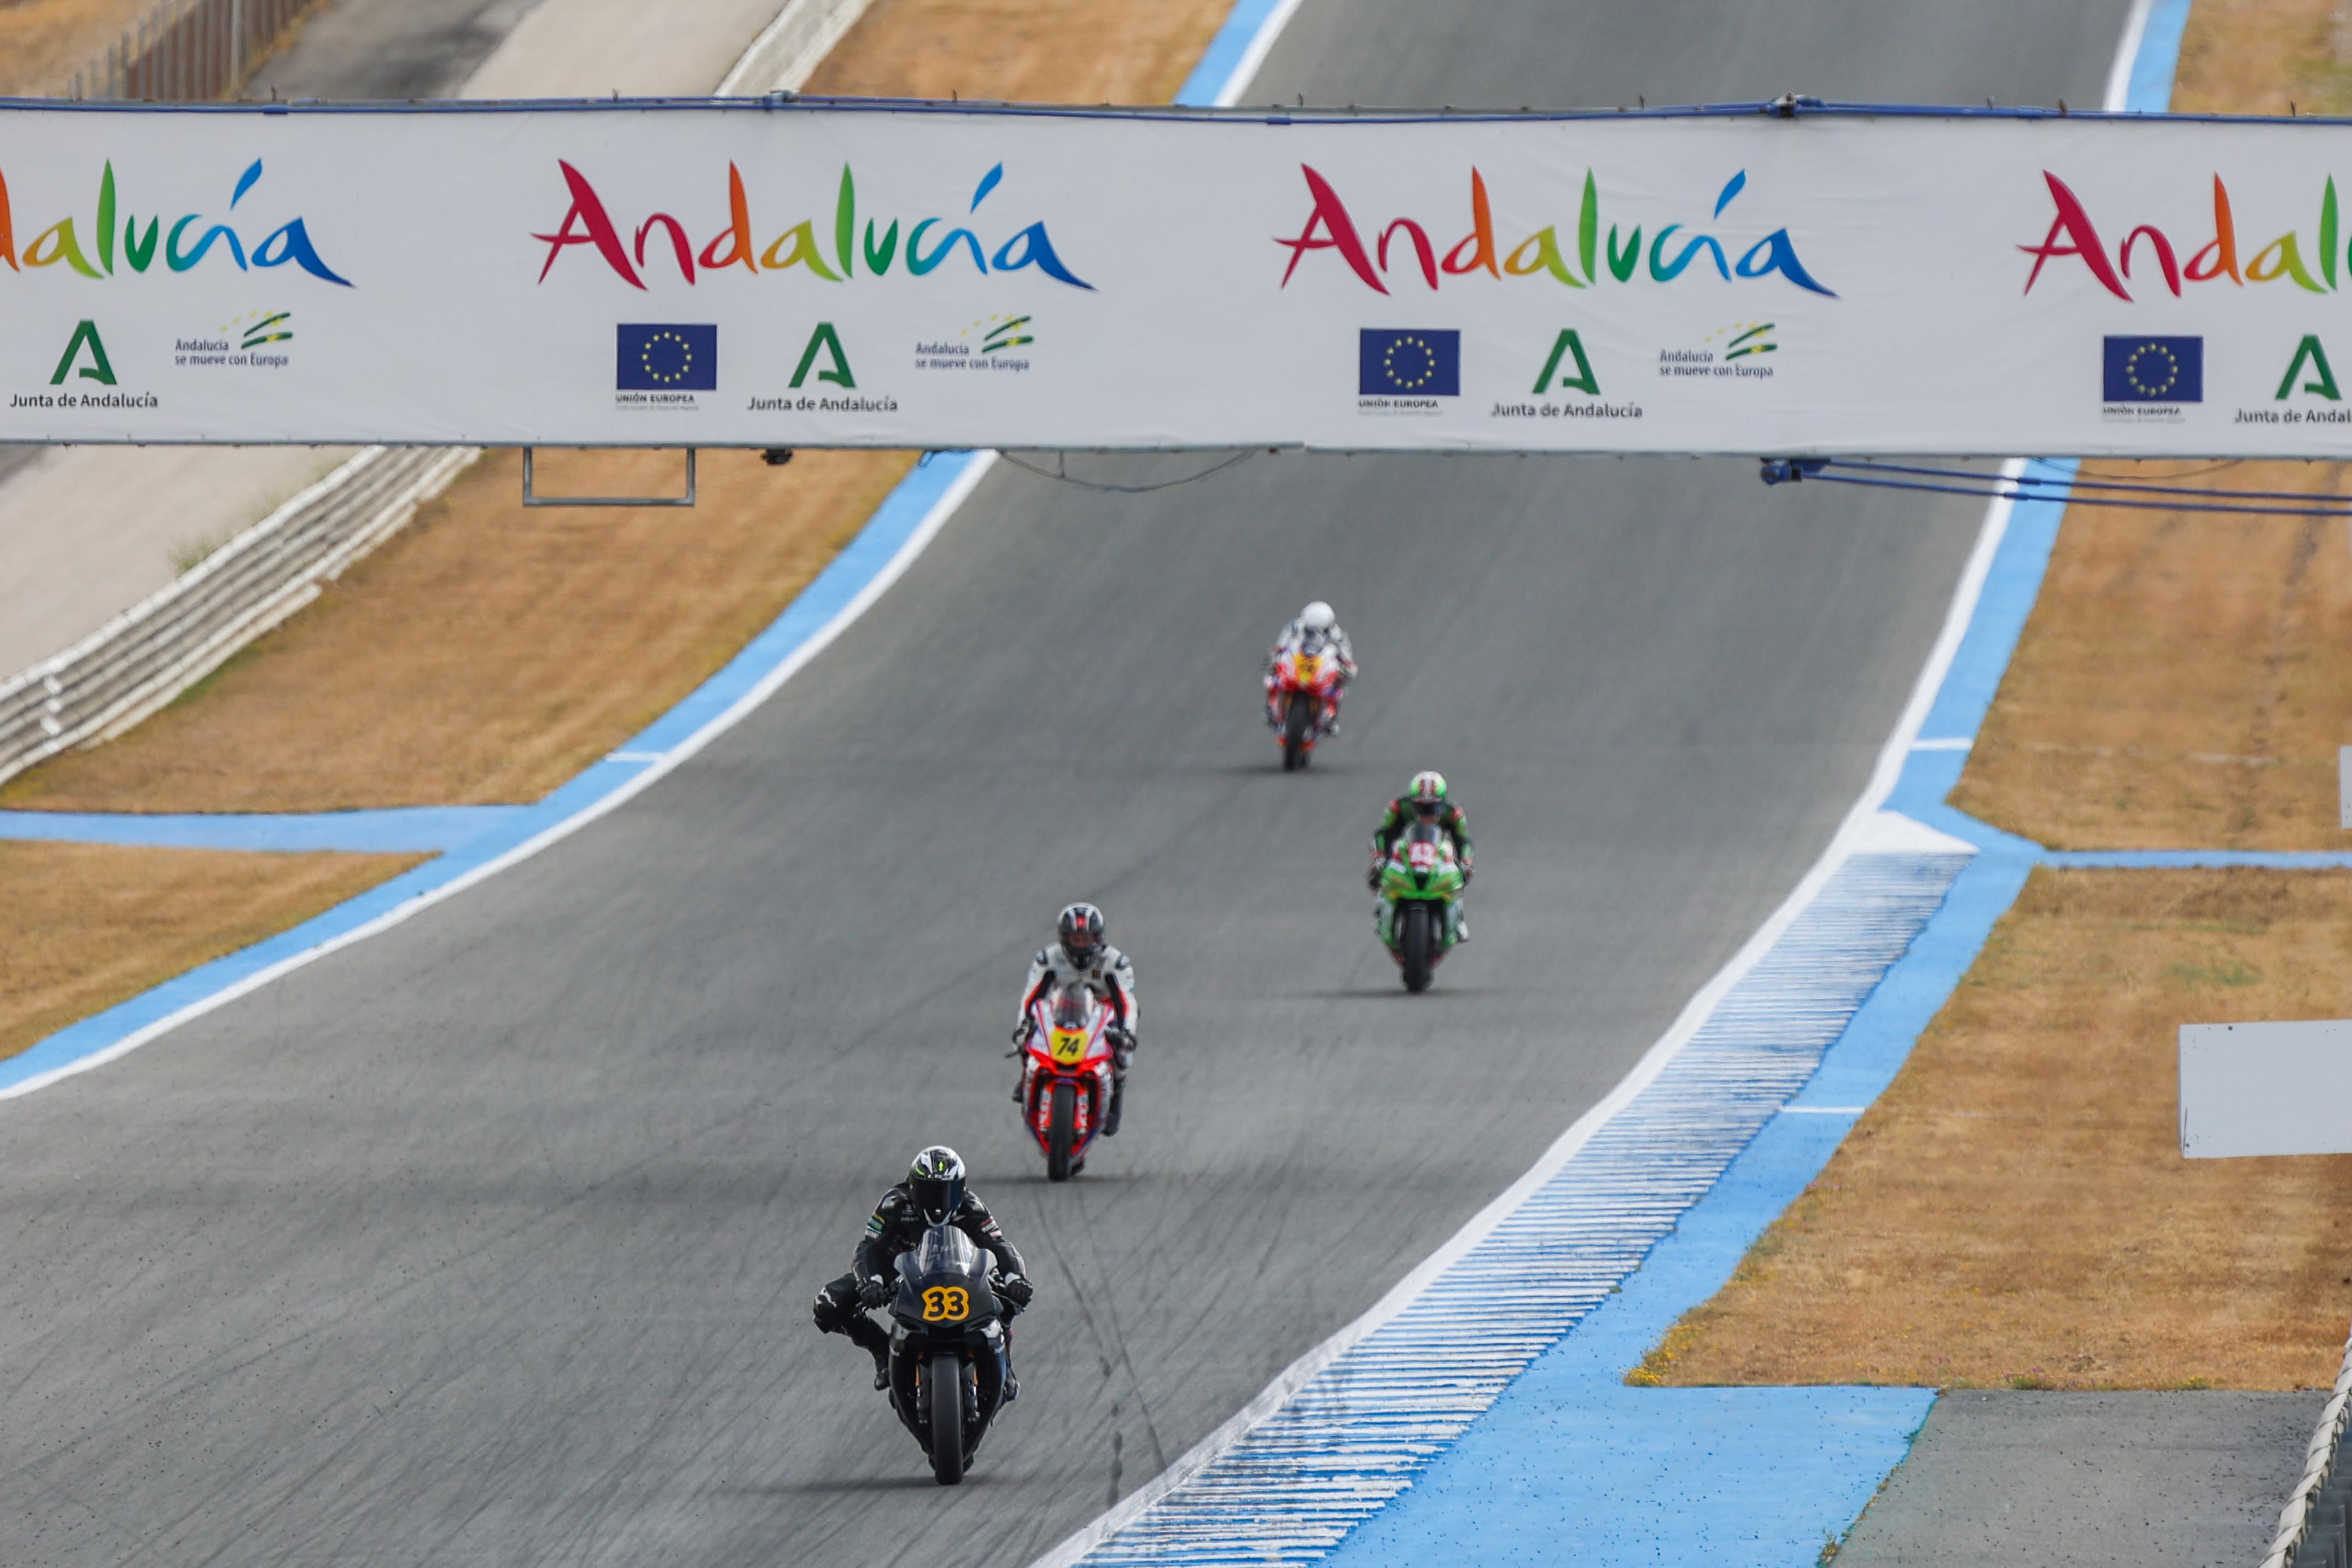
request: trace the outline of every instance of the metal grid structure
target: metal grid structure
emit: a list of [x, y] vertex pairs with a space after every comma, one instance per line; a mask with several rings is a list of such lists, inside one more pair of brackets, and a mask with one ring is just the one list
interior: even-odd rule
[[63, 96], [76, 99], [199, 101], [231, 97], [241, 89], [250, 69], [266, 56], [283, 32], [318, 0], [165, 0], [119, 37], [100, 58], [77, 72]]

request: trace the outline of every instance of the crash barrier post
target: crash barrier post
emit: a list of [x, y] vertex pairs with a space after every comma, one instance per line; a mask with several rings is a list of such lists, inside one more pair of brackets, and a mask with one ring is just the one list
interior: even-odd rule
[[0, 684], [0, 781], [75, 746], [100, 740], [131, 727], [320, 595], [320, 586], [400, 528], [477, 455], [476, 448], [394, 449], [371, 446], [290, 500], [158, 592], [109, 622], [73, 647]]
[[241, 89], [252, 66], [265, 57], [282, 33], [318, 0], [165, 0], [120, 36], [99, 58], [76, 73], [64, 96], [76, 99], [172, 100], [196, 101], [230, 97]]
[[2347, 1525], [2347, 1509], [2352, 1509], [2352, 1466], [2343, 1462], [2343, 1438], [2352, 1413], [2352, 1339], [2348, 1339], [2344, 1363], [2309, 1446], [2305, 1469], [2279, 1518], [2278, 1529], [2261, 1568], [2346, 1568], [2352, 1563], [2352, 1525]]

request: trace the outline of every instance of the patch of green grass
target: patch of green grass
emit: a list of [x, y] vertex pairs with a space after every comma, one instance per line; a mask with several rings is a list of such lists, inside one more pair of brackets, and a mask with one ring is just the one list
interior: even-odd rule
[[2193, 988], [2203, 988], [2214, 987], [2237, 988], [2257, 984], [2262, 977], [2260, 971], [2241, 959], [2233, 957], [2210, 964], [2173, 964], [2168, 970], [2175, 979]]

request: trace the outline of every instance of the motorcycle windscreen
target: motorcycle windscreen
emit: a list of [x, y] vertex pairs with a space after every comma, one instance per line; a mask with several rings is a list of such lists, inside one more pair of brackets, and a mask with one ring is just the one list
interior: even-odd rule
[[1055, 998], [1052, 1023], [1056, 1030], [1084, 1030], [1090, 1024], [1096, 1009], [1096, 1003], [1091, 989], [1080, 984], [1063, 988]]
[[985, 1272], [979, 1248], [958, 1228], [950, 1224], [931, 1227], [910, 1254], [908, 1271], [917, 1278], [929, 1278], [942, 1275], [972, 1275]]

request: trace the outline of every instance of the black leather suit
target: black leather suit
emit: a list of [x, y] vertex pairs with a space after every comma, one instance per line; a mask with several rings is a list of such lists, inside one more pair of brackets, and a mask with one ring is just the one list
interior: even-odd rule
[[[914, 1205], [906, 1183], [887, 1190], [877, 1204], [856, 1250], [853, 1270], [825, 1284], [813, 1303], [815, 1325], [823, 1332], [842, 1333], [879, 1359], [888, 1354], [889, 1335], [860, 1307], [859, 1280], [877, 1277], [894, 1281], [896, 1258], [918, 1246], [929, 1227]], [[996, 1219], [977, 1194], [968, 1189], [952, 1222], [977, 1245], [992, 1255], [1000, 1270], [1008, 1277], [1027, 1274], [1020, 1254], [1004, 1236]]]

